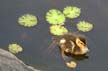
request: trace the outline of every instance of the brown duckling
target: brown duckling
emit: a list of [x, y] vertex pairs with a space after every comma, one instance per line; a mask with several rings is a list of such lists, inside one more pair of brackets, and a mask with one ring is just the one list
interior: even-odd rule
[[59, 36], [56, 38], [56, 44], [60, 47], [62, 56], [64, 59], [66, 55], [65, 53], [69, 53], [75, 55], [85, 55], [89, 50], [87, 46], [87, 42], [85, 36], [77, 33], [66, 33], [66, 34]]

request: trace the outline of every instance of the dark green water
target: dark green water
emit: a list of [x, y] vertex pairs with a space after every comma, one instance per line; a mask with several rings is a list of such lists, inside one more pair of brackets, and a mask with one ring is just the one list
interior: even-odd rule
[[[31, 65], [35, 67], [44, 71], [108, 71], [108, 54], [108, 19], [107, 21], [108, 15], [108, 1], [106, 0], [0, 0], [0, 47], [4, 49], [7, 49], [9, 43], [17, 42], [18, 43], [23, 46], [24, 50], [23, 52], [17, 55], [17, 56], [27, 64]], [[94, 29], [91, 31], [87, 33], [81, 33], [87, 36], [89, 40], [88, 41], [88, 46], [90, 50], [89, 55], [89, 59], [81, 60], [83, 61], [78, 61], [78, 65], [76, 69], [70, 69], [66, 67], [63, 60], [61, 56], [58, 48], [55, 48], [51, 53], [47, 53], [47, 49], [51, 43], [52, 41], [52, 34], [51, 36], [48, 30], [49, 26], [49, 25], [45, 20], [45, 15], [48, 10], [54, 8], [58, 9], [62, 11], [64, 7], [69, 6], [67, 5], [77, 6], [81, 8], [82, 12], [81, 16], [78, 18], [72, 21], [72, 20], [67, 19], [65, 27], [66, 26], [70, 31], [74, 32], [77, 31], [75, 24], [76, 23], [81, 20], [85, 20], [94, 24]], [[36, 15], [38, 18], [38, 24], [36, 27], [32, 28], [27, 28], [20, 26], [17, 22], [18, 17], [26, 13], [30, 13]]]

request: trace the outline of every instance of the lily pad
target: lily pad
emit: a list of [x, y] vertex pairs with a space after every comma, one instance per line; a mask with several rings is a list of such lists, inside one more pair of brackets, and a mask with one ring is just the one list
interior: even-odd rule
[[53, 9], [49, 10], [46, 14], [46, 20], [49, 24], [56, 25], [63, 25], [65, 21], [65, 17], [63, 13], [60, 11], [56, 9]]
[[81, 9], [77, 7], [73, 6], [68, 6], [64, 8], [63, 12], [66, 17], [72, 19], [79, 17], [81, 13]]
[[23, 48], [19, 45], [15, 43], [9, 44], [9, 47], [8, 48], [10, 52], [15, 54], [23, 51]]
[[62, 35], [68, 32], [68, 29], [63, 26], [59, 25], [52, 25], [51, 27], [50, 25], [50, 30], [51, 34], [56, 35]]
[[27, 27], [35, 27], [33, 26], [37, 25], [37, 17], [31, 14], [26, 14], [22, 15], [22, 16], [18, 18], [18, 22], [19, 24], [24, 26]]
[[85, 21], [80, 21], [77, 25], [77, 29], [80, 31], [84, 32], [88, 32], [92, 30], [93, 28], [93, 24], [90, 23]]

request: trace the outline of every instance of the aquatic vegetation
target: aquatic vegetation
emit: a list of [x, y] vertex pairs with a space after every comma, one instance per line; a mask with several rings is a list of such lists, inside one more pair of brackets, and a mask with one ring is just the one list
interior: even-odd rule
[[65, 17], [63, 13], [60, 11], [56, 9], [53, 9], [49, 10], [46, 14], [46, 20], [49, 24], [56, 25], [63, 25], [65, 21]]
[[56, 25], [52, 25], [51, 27], [50, 25], [50, 30], [51, 34], [56, 35], [62, 35], [68, 32], [68, 31], [64, 26]]
[[75, 61], [70, 61], [72, 62], [68, 62], [66, 63], [67, 67], [74, 68], [76, 68], [77, 64]]
[[81, 12], [80, 8], [73, 6], [68, 6], [64, 8], [63, 12], [65, 16], [72, 19], [76, 18], [80, 16]]
[[79, 31], [86, 32], [91, 31], [93, 28], [93, 24], [90, 23], [85, 21], [81, 21], [77, 24], [77, 28]]
[[[51, 46], [55, 46], [55, 45], [59, 46], [61, 54], [61, 55], [65, 61], [66, 57], [73, 57], [73, 58], [78, 60], [87, 58], [86, 54], [87, 54], [89, 50], [87, 46], [87, 42], [85, 36], [81, 35], [82, 34], [68, 32], [68, 29], [64, 27], [65, 21], [66, 21], [66, 17], [72, 19], [78, 18], [79, 17], [81, 13], [81, 9], [75, 6], [68, 6], [64, 8], [63, 13], [59, 10], [55, 9], [53, 9], [49, 10], [46, 14], [46, 18], [45, 16], [47, 22], [52, 25], [50, 27], [50, 32], [52, 35], [56, 35], [55, 39], [54, 40], [54, 41]], [[22, 15], [20, 18], [19, 16], [18, 22], [19, 24], [24, 26], [27, 27], [32, 27], [36, 25], [37, 25], [37, 17], [33, 15], [29, 14], [26, 14]], [[85, 21], [81, 21], [76, 25], [78, 30], [83, 32], [87, 32], [91, 30], [92, 30], [93, 26], [94, 25]], [[15, 54], [21, 52], [23, 49], [20, 45], [16, 44], [9, 44], [9, 48], [8, 46], [10, 52], [15, 53]], [[66, 63], [67, 67], [72, 68], [76, 68], [77, 64], [77, 63], [73, 61], [67, 62], [66, 60]], [[25, 37], [24, 35], [23, 37]]]
[[26, 14], [22, 15], [22, 16], [18, 18], [18, 22], [19, 24], [24, 26], [27, 27], [35, 27], [33, 26], [37, 25], [37, 17], [31, 14]]
[[23, 51], [23, 48], [19, 45], [15, 43], [11, 44], [9, 44], [8, 48], [10, 52], [15, 54]]

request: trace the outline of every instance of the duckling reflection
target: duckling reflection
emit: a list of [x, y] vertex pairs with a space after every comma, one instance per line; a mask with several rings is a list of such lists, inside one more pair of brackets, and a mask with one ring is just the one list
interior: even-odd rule
[[63, 57], [65, 60], [66, 56], [71, 56], [75, 58], [76, 59], [81, 59], [88, 58], [86, 55], [89, 50], [87, 46], [87, 42], [85, 36], [77, 33], [67, 33], [61, 36], [57, 36], [55, 39], [56, 43], [60, 48], [62, 57]]

